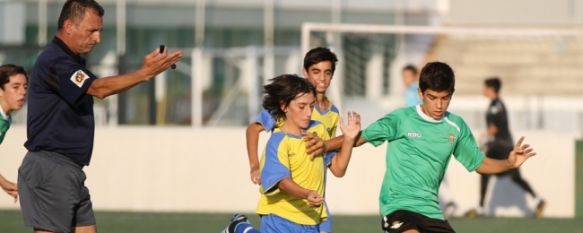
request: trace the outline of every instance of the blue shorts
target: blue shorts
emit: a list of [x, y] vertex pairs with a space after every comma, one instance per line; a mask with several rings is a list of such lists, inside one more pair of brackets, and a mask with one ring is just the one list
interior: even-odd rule
[[320, 233], [318, 225], [304, 225], [292, 222], [288, 220], [273, 214], [268, 214], [270, 215], [265, 215], [261, 217], [261, 224], [260, 231], [263, 233]]
[[326, 206], [327, 216], [326, 220], [322, 222], [319, 224], [319, 228], [320, 232], [324, 232], [331, 233], [332, 231], [332, 221], [330, 212], [328, 207], [326, 203], [324, 203]]
[[330, 215], [328, 215], [328, 218], [324, 221], [321, 224], [320, 222], [319, 228], [320, 232], [326, 232], [331, 233], [332, 231], [332, 220]]

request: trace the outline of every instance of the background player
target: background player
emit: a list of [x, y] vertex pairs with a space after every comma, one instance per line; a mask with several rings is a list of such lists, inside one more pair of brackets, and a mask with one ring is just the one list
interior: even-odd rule
[[[10, 64], [0, 65], [0, 143], [1, 145], [12, 122], [11, 115], [12, 112], [19, 110], [24, 106], [27, 88], [28, 86], [28, 77], [23, 67]], [[5, 192], [16, 200], [18, 196], [16, 184], [6, 179], [0, 174], [0, 186]]]
[[[502, 85], [501, 79], [495, 77], [484, 80], [483, 94], [491, 101], [486, 113], [486, 119], [487, 131], [486, 129], [487, 141], [485, 142], [486, 148], [486, 155], [492, 159], [503, 160], [507, 159], [508, 154], [513, 148], [513, 140], [510, 131], [508, 116], [505, 105], [500, 97], [500, 92]], [[528, 193], [534, 198], [536, 203], [535, 214], [535, 218], [541, 218], [544, 210], [545, 203], [543, 199], [536, 195], [530, 185], [521, 175], [519, 168], [515, 168], [503, 173], [497, 174], [500, 176], [509, 175], [512, 181], [518, 185], [523, 190]], [[479, 207], [466, 213], [466, 217], [471, 217], [480, 216], [485, 214], [484, 204], [488, 186], [491, 175], [487, 174], [481, 174]]]
[[418, 69], [414, 65], [410, 64], [405, 66], [402, 70], [402, 79], [405, 86], [405, 106], [413, 106], [417, 105], [421, 103], [418, 93]]

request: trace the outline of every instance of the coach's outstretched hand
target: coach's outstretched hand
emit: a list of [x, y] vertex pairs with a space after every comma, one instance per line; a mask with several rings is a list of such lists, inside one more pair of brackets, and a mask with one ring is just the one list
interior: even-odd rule
[[177, 51], [170, 53], [166, 51], [160, 52], [161, 51], [157, 48], [151, 52], [144, 57], [143, 65], [141, 69], [147, 77], [147, 80], [149, 80], [160, 73], [168, 69], [182, 58], [182, 51]]
[[535, 155], [537, 155], [536, 154], [529, 144], [524, 144], [523, 146], [524, 137], [520, 137], [520, 138], [515, 145], [513, 150], [509, 153], [508, 162], [512, 168], [517, 168], [521, 166], [527, 159]]

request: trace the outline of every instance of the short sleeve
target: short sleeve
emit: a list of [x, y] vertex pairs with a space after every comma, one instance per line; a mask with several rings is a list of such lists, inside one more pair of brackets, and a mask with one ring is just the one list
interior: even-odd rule
[[363, 131], [362, 135], [364, 140], [376, 146], [380, 145], [386, 141], [390, 141], [394, 139], [398, 136], [398, 127], [399, 123], [398, 118], [395, 114], [391, 113], [380, 119], [370, 125], [365, 129]]
[[[4, 120], [0, 119], [0, 144], [2, 143], [7, 132], [10, 126], [10, 125], [9, 121]], [[1, 115], [0, 117], [2, 117]]]
[[256, 118], [255, 122], [261, 124], [265, 131], [273, 131], [275, 128], [277, 123], [275, 119], [266, 109], [262, 109], [262, 110]]
[[469, 171], [473, 171], [477, 169], [482, 163], [484, 159], [484, 154], [479, 148], [474, 137], [471, 132], [468, 126], [462, 120], [460, 131], [460, 135], [453, 152], [455, 158]]
[[272, 135], [266, 146], [265, 159], [261, 172], [261, 184], [264, 192], [267, 193], [271, 192], [277, 189], [277, 185], [282, 179], [287, 178], [291, 176], [287, 148], [284, 142], [285, 135], [280, 133], [281, 134], [272, 134]]
[[328, 167], [331, 165], [332, 161], [332, 160], [337, 153], [337, 151], [328, 151], [330, 152], [326, 152], [326, 155], [325, 153], [324, 158], [325, 166]]
[[63, 98], [67, 102], [72, 105], [78, 105], [78, 101], [87, 94], [87, 91], [92, 82], [96, 79], [96, 76], [84, 67], [71, 59], [73, 58], [66, 57], [64, 56], [55, 60], [53, 67], [58, 79], [58, 92]]

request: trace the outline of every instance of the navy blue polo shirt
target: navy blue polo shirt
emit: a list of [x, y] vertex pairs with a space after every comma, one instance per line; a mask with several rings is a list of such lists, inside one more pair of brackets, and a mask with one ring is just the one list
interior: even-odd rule
[[81, 166], [89, 164], [93, 148], [94, 134], [93, 96], [87, 94], [87, 90], [96, 76], [85, 68], [85, 59], [72, 51], [56, 36], [51, 43], [42, 51], [37, 59], [30, 76], [28, 91], [27, 135], [28, 139], [24, 146], [30, 151], [39, 151], [43, 150], [59, 153], [68, 157]]

